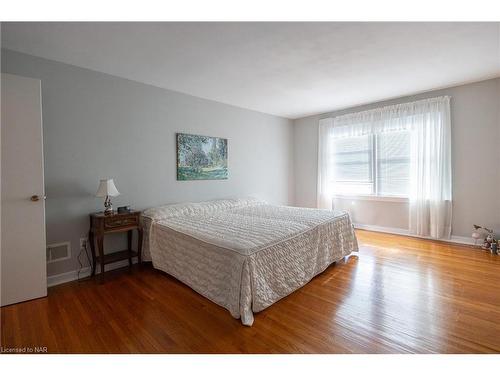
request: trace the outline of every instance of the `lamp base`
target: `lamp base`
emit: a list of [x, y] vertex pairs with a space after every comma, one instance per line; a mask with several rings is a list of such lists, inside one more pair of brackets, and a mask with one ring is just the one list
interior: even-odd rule
[[113, 210], [111, 201], [109, 196], [106, 196], [104, 204], [105, 208], [104, 213], [105, 215], [109, 215], [113, 214]]

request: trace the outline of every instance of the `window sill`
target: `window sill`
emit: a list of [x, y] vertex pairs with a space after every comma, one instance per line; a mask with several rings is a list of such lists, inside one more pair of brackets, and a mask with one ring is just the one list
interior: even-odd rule
[[403, 203], [407, 203], [409, 198], [405, 197], [398, 197], [384, 196], [362, 195], [335, 195], [334, 194], [333, 199], [350, 200], [358, 200], [377, 201], [392, 202]]

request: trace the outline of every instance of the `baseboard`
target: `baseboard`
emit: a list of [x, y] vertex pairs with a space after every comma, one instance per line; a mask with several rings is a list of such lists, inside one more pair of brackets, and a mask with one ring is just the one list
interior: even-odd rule
[[[84, 278], [90, 276], [91, 272], [91, 267], [85, 267], [81, 269], [79, 276], [78, 274], [78, 270], [75, 270], [59, 274], [53, 275], [47, 277], [47, 287], [50, 287], [61, 284], [77, 280], [79, 278]], [[106, 271], [108, 271], [128, 266], [128, 259], [106, 265]], [[96, 274], [100, 274], [100, 270], [98, 267], [96, 270]], [[133, 263], [137, 263], [137, 259], [133, 259]]]
[[[399, 228], [384, 227], [380, 226], [372, 225], [360, 224], [354, 223], [354, 228], [361, 229], [378, 232], [401, 235], [418, 238], [434, 240], [433, 238], [424, 236], [420, 236], [412, 234], [407, 229]], [[439, 239], [439, 241], [454, 243], [472, 246], [474, 245], [474, 241], [472, 238], [452, 235], [450, 239]]]

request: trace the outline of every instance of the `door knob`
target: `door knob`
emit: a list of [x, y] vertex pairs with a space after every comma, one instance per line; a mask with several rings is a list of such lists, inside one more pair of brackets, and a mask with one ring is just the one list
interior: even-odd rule
[[[41, 198], [37, 195], [34, 195], [30, 197], [30, 200], [34, 202], [41, 200], [39, 199]], [[46, 196], [43, 196], [43, 200], [47, 199], [46, 198]]]

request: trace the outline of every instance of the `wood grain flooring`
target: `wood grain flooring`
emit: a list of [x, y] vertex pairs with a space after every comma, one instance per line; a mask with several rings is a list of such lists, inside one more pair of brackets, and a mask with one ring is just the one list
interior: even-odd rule
[[244, 327], [225, 310], [201, 296], [173, 278], [148, 266], [113, 271], [107, 274], [105, 283], [100, 284], [94, 279], [60, 285], [49, 289], [48, 297], [1, 308], [1, 343], [3, 348], [20, 347], [47, 347], [48, 353], [479, 353], [500, 352], [500, 257], [472, 248], [399, 236], [357, 230], [360, 245], [360, 253], [332, 266], [304, 287], [255, 316], [253, 327]]

